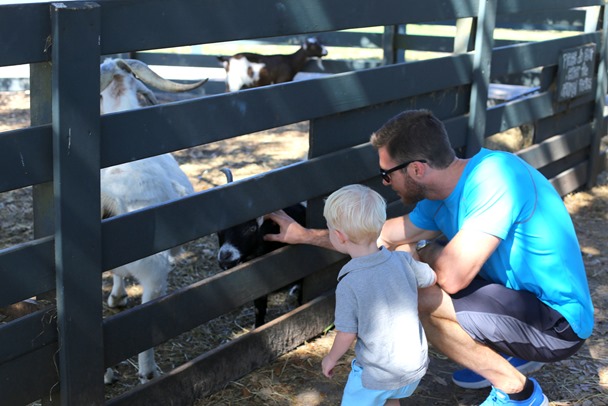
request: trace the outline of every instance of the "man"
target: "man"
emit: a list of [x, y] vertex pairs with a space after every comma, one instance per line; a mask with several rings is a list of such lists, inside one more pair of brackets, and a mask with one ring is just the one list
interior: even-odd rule
[[[561, 198], [544, 176], [513, 154], [483, 149], [470, 159], [457, 159], [452, 149], [444, 126], [429, 110], [404, 111], [391, 119], [372, 135], [371, 142], [378, 152], [383, 184], [391, 186], [405, 204], [416, 203], [414, 210], [407, 215], [388, 220], [384, 226], [378, 243], [392, 249], [410, 250], [437, 272], [438, 285], [420, 290], [419, 311], [429, 341], [452, 360], [468, 368], [464, 375], [478, 375], [494, 387], [484, 405], [506, 404], [547, 405], [548, 401], [538, 383], [520, 372], [530, 368], [530, 361], [549, 362], [565, 359], [575, 353], [590, 335], [593, 327], [593, 310], [584, 267], [573, 224]], [[280, 234], [268, 236], [269, 240], [291, 243], [305, 243], [331, 248], [326, 230], [305, 229], [278, 211], [268, 216], [281, 227]], [[448, 240], [445, 245], [434, 241], [441, 235]], [[508, 356], [521, 358], [512, 364], [507, 360]]]

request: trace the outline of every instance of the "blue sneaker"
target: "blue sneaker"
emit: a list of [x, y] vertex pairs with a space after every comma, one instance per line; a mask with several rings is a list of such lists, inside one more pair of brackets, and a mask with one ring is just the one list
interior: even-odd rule
[[534, 390], [530, 398], [519, 401], [511, 400], [507, 394], [500, 390], [493, 387], [489, 397], [479, 406], [489, 406], [510, 405], [533, 406], [547, 406], [549, 403], [540, 386], [536, 380], [532, 378], [528, 378], [534, 383]]
[[[464, 369], [453, 372], [452, 379], [457, 386], [468, 389], [479, 389], [491, 386], [491, 383], [483, 377], [469, 369]], [[526, 375], [539, 370], [545, 363], [540, 362], [528, 361], [519, 358], [503, 355], [501, 355], [523, 374]]]

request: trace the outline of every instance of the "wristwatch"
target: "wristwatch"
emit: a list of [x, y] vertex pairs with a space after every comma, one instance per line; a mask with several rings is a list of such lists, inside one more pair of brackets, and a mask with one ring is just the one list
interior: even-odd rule
[[428, 240], [424, 239], [419, 241], [418, 242], [416, 245], [416, 251], [419, 252], [423, 249], [429, 245], [434, 241], [430, 240]]

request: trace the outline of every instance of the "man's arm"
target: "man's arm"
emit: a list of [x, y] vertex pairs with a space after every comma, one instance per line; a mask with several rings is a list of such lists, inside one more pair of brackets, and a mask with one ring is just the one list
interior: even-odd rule
[[432, 239], [438, 237], [441, 233], [439, 232], [426, 230], [419, 228], [412, 223], [408, 215], [388, 219], [383, 226], [381, 234], [378, 240], [378, 245], [382, 245], [391, 250], [399, 249], [412, 252], [404, 246], [414, 244], [420, 240], [425, 239]]
[[334, 249], [329, 239], [328, 229], [309, 229], [302, 226], [293, 219], [282, 210], [280, 210], [267, 215], [266, 218], [271, 220], [279, 226], [280, 230], [278, 234], [266, 234], [263, 238], [267, 241], [279, 242], [289, 244], [308, 244], [330, 249]]
[[456, 293], [467, 286], [479, 272], [484, 264], [500, 243], [501, 239], [492, 235], [478, 231], [464, 229], [458, 232], [454, 238], [445, 246], [435, 243], [428, 245], [416, 253], [419, 259], [428, 264], [434, 269], [437, 275], [437, 283], [443, 290], [450, 294]]

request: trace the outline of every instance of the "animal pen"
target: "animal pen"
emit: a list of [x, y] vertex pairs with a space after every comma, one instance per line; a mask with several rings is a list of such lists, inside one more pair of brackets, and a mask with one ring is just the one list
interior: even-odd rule
[[[470, 1], [336, 0], [271, 0], [262, 4], [235, 0], [222, 1], [102, 0], [95, 2], [42, 3], [0, 6], [0, 66], [30, 64], [31, 127], [0, 133], [0, 193], [31, 186], [34, 198], [34, 240], [0, 250], [0, 306], [9, 306], [32, 297], [51, 295], [57, 304], [0, 325], [0, 402], [4, 405], [23, 405], [41, 400], [42, 404], [83, 405], [189, 404], [321, 333], [333, 321], [333, 290], [344, 255], [310, 246], [290, 246], [111, 317], [102, 318], [101, 273], [300, 201], [308, 201], [308, 225], [322, 228], [322, 198], [348, 183], [365, 183], [387, 197], [391, 217], [406, 210], [386, 188], [381, 188], [376, 154], [368, 143], [369, 135], [390, 117], [405, 109], [428, 108], [445, 122], [453, 146], [462, 157], [474, 154], [489, 136], [526, 125], [534, 129], [533, 145], [516, 152], [549, 178], [561, 195], [594, 184], [598, 172], [606, 168], [606, 154], [600, 152], [600, 138], [605, 135], [606, 59], [606, 14], [603, 0]], [[224, 94], [222, 83], [188, 100], [99, 116], [99, 63], [106, 56], [126, 54], [150, 64], [210, 65], [215, 56], [152, 54], [140, 51], [239, 40], [265, 41], [318, 34], [328, 46], [354, 46], [365, 42], [384, 49], [382, 61], [327, 61], [323, 77]], [[100, 168], [309, 120], [309, 155], [306, 161], [100, 222]], [[303, 304], [295, 310], [119, 396], [106, 400], [103, 378], [105, 368], [188, 331], [254, 299], [303, 278]], [[494, 39], [496, 27], [558, 29], [564, 20], [571, 34], [543, 41]], [[452, 27], [452, 36], [432, 37], [413, 34], [409, 28], [422, 24]], [[436, 54], [418, 61], [403, 56], [411, 49]], [[343, 30], [383, 26], [381, 33], [367, 35]], [[495, 96], [501, 90], [510, 96]]]

